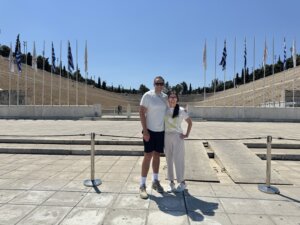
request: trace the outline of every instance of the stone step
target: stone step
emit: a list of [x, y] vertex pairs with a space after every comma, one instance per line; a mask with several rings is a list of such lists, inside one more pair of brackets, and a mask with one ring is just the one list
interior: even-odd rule
[[195, 181], [216, 182], [220, 182], [216, 174], [216, 172], [211, 166], [209, 160], [208, 154], [206, 150], [203, 145], [202, 141], [198, 141], [186, 140], [185, 143], [185, 176], [186, 180]]
[[[7, 144], [2, 143], [0, 146], [0, 153], [19, 154], [42, 154], [73, 155], [90, 155], [91, 145], [70, 145], [48, 144]], [[141, 156], [144, 154], [143, 150], [143, 146], [131, 145], [95, 145], [95, 155], [128, 155]]]
[[[273, 148], [271, 152], [272, 160], [290, 160], [299, 161], [300, 159], [300, 149], [285, 149]], [[266, 160], [266, 152], [267, 150], [263, 148], [251, 148], [249, 149], [259, 157], [264, 160]]]
[[[25, 137], [27, 138], [0, 138], [0, 143], [5, 143], [26, 144], [48, 144], [69, 145], [89, 145], [91, 144], [91, 140], [86, 138], [87, 139], [65, 139], [65, 136], [64, 139], [52, 139], [47, 137], [43, 138], [42, 137], [38, 138], [32, 137], [33, 138], [29, 138]], [[95, 140], [95, 144], [100, 145], [136, 145], [138, 146], [143, 145], [143, 142], [137, 138], [136, 139], [130, 140]]]
[[[271, 148], [274, 149], [300, 149], [300, 143], [272, 143]], [[266, 143], [243, 143], [249, 148], [265, 148], [265, 149], [267, 148]]]
[[[250, 183], [261, 184], [265, 183], [266, 179], [266, 161], [262, 160], [258, 157], [248, 148], [244, 144], [240, 142], [232, 141], [210, 141], [209, 144], [211, 148], [215, 153], [215, 157], [218, 162], [227, 172], [227, 173], [235, 183]], [[291, 183], [284, 179], [275, 171], [273, 169], [271, 172], [271, 184], [289, 184]]]

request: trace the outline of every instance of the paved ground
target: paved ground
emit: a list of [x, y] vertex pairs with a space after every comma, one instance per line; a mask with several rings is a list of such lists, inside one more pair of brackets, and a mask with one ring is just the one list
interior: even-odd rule
[[[142, 158], [135, 156], [96, 156], [96, 178], [100, 178], [104, 182], [97, 189], [85, 187], [82, 182], [90, 176], [90, 158], [86, 156], [13, 154], [0, 154], [0, 224], [26, 224], [30, 225], [41, 224], [121, 224], [224, 224], [268, 224], [300, 225], [300, 161], [273, 161], [271, 166], [294, 185], [276, 185], [281, 191], [281, 195], [271, 195], [260, 192], [255, 184], [235, 184], [212, 158], [210, 162], [221, 183], [188, 182], [188, 190], [182, 194], [166, 194], [160, 195], [150, 189], [151, 177], [147, 181], [150, 198], [146, 200], [139, 199], [138, 188]], [[71, 134], [95, 132], [100, 133], [140, 137], [141, 128], [138, 121], [57, 121], [1, 120], [1, 126], [0, 135], [14, 134], [18, 135], [49, 134]], [[231, 138], [265, 136], [269, 135], [288, 138], [300, 138], [299, 123], [242, 123], [220, 122], [195, 122], [190, 138]], [[161, 161], [160, 176], [163, 186], [167, 189], [169, 183], [165, 179], [166, 163], [163, 157]], [[273, 140], [278, 143], [297, 143], [296, 141], [280, 140]], [[110, 137], [98, 137], [98, 139], [117, 139]], [[251, 140], [251, 142], [263, 142], [266, 140]], [[81, 139], [86, 137], [75, 137]]]

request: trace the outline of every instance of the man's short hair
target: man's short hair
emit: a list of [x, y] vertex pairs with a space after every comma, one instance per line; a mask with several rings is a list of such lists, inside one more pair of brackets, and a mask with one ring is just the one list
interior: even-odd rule
[[155, 80], [158, 79], [163, 80], [161, 81], [165, 82], [164, 78], [161, 76], [157, 76], [154, 78], [154, 82], [155, 84]]

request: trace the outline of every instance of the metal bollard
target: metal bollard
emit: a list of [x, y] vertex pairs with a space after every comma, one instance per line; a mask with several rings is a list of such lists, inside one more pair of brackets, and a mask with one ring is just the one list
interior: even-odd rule
[[127, 111], [126, 109], [127, 113], [127, 118], [130, 118], [131, 116], [131, 108], [130, 104], [127, 104]]
[[266, 164], [266, 184], [262, 184], [258, 185], [258, 189], [263, 192], [271, 194], [278, 194], [280, 193], [279, 189], [275, 187], [270, 185], [271, 183], [271, 150], [272, 136], [267, 136], [267, 147]]
[[95, 133], [91, 133], [91, 178], [90, 180], [86, 180], [84, 181], [84, 185], [88, 187], [98, 186], [103, 182], [99, 179], [95, 179]]

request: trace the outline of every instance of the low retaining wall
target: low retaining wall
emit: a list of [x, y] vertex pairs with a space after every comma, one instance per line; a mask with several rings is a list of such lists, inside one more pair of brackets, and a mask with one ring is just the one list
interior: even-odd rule
[[207, 120], [232, 121], [272, 121], [293, 122], [300, 122], [300, 108], [273, 108], [251, 107], [218, 107], [188, 106], [188, 110], [189, 114], [192, 118], [199, 118]]
[[0, 105], [0, 119], [77, 119], [85, 117], [99, 117], [102, 115], [101, 110], [101, 104], [91, 105], [85, 106], [81, 105], [77, 106], [71, 105], [72, 106], [64, 105], [61, 106], [55, 105], [52, 106], [48, 105], [40, 106], [42, 105], [18, 105], [20, 106], [12, 105], [10, 106]]

